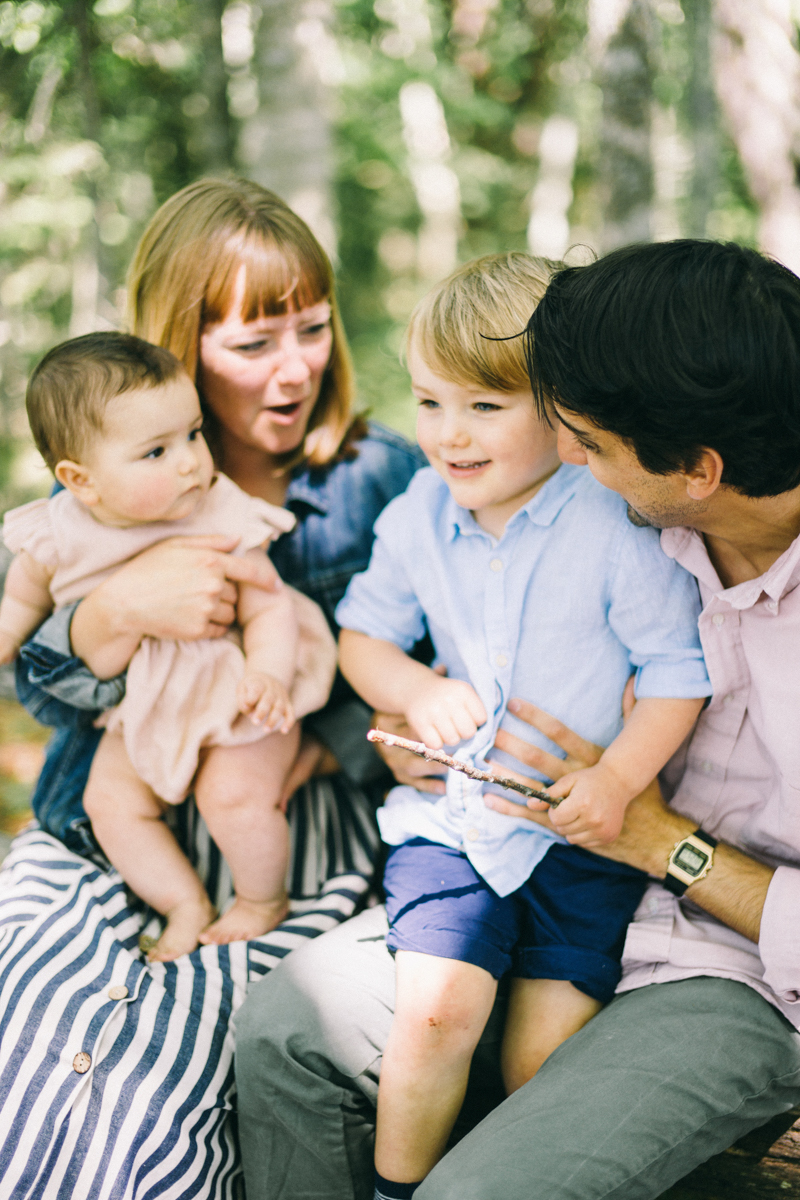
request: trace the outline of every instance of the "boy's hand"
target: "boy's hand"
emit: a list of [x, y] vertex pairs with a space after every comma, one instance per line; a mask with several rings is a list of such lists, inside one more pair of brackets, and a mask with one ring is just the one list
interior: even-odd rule
[[286, 687], [277, 679], [265, 673], [247, 669], [237, 688], [237, 698], [241, 713], [249, 714], [254, 725], [262, 725], [270, 732], [277, 730], [282, 733], [288, 733], [295, 721], [293, 709]]
[[567, 774], [546, 790], [555, 797], [568, 797], [550, 811], [550, 820], [554, 828], [571, 843], [589, 848], [613, 841], [621, 831], [626, 809], [632, 797], [621, 780], [601, 763], [594, 766]]
[[442, 678], [432, 672], [427, 686], [418, 689], [405, 714], [408, 724], [417, 731], [421, 740], [433, 749], [439, 749], [444, 745], [454, 745], [473, 736], [488, 717], [475, 690], [466, 682]]

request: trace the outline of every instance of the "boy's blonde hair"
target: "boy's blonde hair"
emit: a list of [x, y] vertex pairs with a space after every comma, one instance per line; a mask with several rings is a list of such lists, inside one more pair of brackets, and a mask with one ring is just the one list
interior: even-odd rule
[[518, 252], [503, 254], [487, 255], [467, 263], [435, 287], [418, 303], [411, 316], [405, 343], [405, 353], [413, 347], [436, 374], [460, 384], [509, 393], [530, 389], [522, 337], [532, 313], [543, 296], [552, 276], [564, 264]]
[[[354, 377], [346, 338], [337, 307], [331, 262], [307, 225], [278, 196], [250, 180], [206, 178], [181, 189], [159, 208], [143, 233], [128, 274], [128, 319], [131, 332], [172, 351], [181, 361], [203, 398], [199, 364], [200, 336], [205, 326], [224, 320], [231, 308], [239, 270], [244, 264], [246, 273], [241, 319], [246, 322], [312, 306], [326, 299], [330, 304], [334, 345], [302, 446], [286, 458], [285, 469], [304, 459], [310, 466], [324, 466], [335, 459], [345, 443], [366, 433], [363, 422], [353, 421]], [[215, 418], [205, 409], [213, 447]]]
[[102, 433], [105, 409], [111, 399], [126, 392], [158, 387], [183, 374], [183, 366], [171, 352], [132, 336], [116, 332], [97, 332], [64, 342], [50, 350], [36, 367], [30, 379], [26, 394], [26, 407], [35, 444], [52, 471], [62, 459], [80, 463], [94, 439]]

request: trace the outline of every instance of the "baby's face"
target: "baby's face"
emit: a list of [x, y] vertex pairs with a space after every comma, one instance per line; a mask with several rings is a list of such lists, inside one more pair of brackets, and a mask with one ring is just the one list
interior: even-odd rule
[[211, 454], [201, 432], [202, 417], [196, 389], [184, 373], [158, 387], [137, 389], [114, 397], [106, 406], [102, 431], [83, 458], [99, 500], [91, 507], [94, 515], [104, 523], [125, 526], [154, 521], [174, 521], [190, 516], [209, 489], [213, 473]]
[[408, 355], [413, 390], [418, 399], [417, 438], [430, 463], [446, 482], [457, 504], [472, 511], [478, 523], [499, 538], [507, 520], [533, 496], [541, 485], [559, 466], [555, 431], [537, 417], [531, 391], [502, 393], [456, 383], [434, 373], [412, 345]]

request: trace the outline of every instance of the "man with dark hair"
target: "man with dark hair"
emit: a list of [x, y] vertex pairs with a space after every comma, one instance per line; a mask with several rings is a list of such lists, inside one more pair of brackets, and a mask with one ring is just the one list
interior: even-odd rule
[[[414, 1194], [421, 1200], [648, 1200], [748, 1131], [800, 1102], [800, 586], [800, 279], [773, 262], [738, 246], [686, 241], [623, 249], [592, 265], [558, 273], [528, 325], [531, 380], [541, 408], [559, 422], [559, 452], [627, 499], [632, 522], [660, 527], [664, 551], [697, 576], [703, 602], [700, 632], [714, 694], [688, 745], [668, 773], [669, 808], [654, 786], [630, 806], [621, 838], [599, 850], [654, 877], [629, 931], [622, 980], [616, 999], [550, 1057], [533, 1080], [496, 1108], [444, 1157]], [[381, 909], [373, 909], [291, 956], [245, 1006], [239, 1022], [241, 1121], [250, 1200], [360, 1200], [371, 1193], [371, 1113], [393, 1001], [392, 964], [382, 939], [386, 926]], [[576, 735], [523, 704], [516, 709], [568, 752], [566, 764], [503, 733], [501, 747], [553, 777], [597, 753]], [[484, 1036], [484, 1082], [489, 1079], [503, 1014], [499, 1007]], [[520, 806], [492, 796], [491, 807], [519, 817]], [[546, 823], [548, 815], [532, 801], [527, 816]]]

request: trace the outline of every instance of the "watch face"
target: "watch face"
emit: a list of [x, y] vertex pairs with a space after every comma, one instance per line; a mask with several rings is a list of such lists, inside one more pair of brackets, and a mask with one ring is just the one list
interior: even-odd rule
[[673, 860], [675, 866], [695, 877], [699, 875], [708, 862], [710, 856], [690, 845], [682, 845]]

